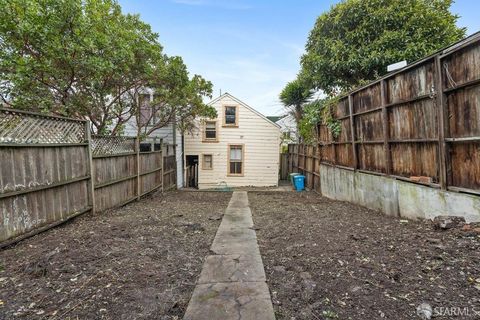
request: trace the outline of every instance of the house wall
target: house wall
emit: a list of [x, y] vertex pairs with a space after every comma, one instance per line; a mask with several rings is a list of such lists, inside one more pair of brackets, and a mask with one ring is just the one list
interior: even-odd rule
[[[177, 173], [177, 187], [179, 188], [183, 187], [183, 170], [181, 169], [183, 166], [182, 158], [183, 160], [182, 145], [182, 136], [180, 130], [174, 130], [173, 124], [169, 124], [169, 125], [156, 130], [149, 137], [154, 137], [159, 139], [163, 139], [163, 143], [170, 144], [176, 143], [176, 147]], [[124, 135], [129, 136], [137, 136], [137, 127], [135, 118], [132, 118], [126, 123], [124, 131]], [[151, 93], [151, 101], [153, 101], [153, 96]], [[176, 139], [173, 137], [176, 136]]]
[[[283, 118], [277, 121], [276, 124], [280, 125], [280, 130], [282, 134], [282, 143], [283, 145], [287, 145], [291, 143], [296, 143], [299, 141], [299, 137], [296, 123], [295, 119], [292, 115], [288, 115]], [[284, 135], [288, 134], [289, 132], [290, 138], [288, 138]]]
[[[185, 136], [185, 155], [199, 155], [199, 189], [220, 187], [224, 181], [229, 187], [250, 186], [276, 186], [278, 183], [279, 161], [280, 130], [277, 126], [238, 100], [226, 94], [210, 103], [218, 112], [217, 125], [218, 142], [202, 142], [203, 130], [200, 119], [196, 124], [196, 128], [192, 133]], [[228, 154], [228, 144], [244, 144], [244, 176], [227, 176]], [[223, 121], [223, 109], [224, 105], [233, 106], [238, 106], [238, 127], [222, 127]], [[213, 154], [213, 170], [207, 170], [202, 169], [202, 154]]]

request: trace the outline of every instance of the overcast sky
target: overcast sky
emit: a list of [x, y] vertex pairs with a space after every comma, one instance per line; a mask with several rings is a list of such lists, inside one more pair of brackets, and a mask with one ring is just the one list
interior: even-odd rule
[[[199, 74], [214, 83], [214, 97], [218, 96], [220, 91], [230, 93], [266, 115], [278, 115], [284, 113], [277, 96], [287, 82], [295, 79], [299, 68], [299, 63], [309, 31], [313, 28], [316, 17], [338, 1], [326, 0], [140, 0], [119, 0], [124, 12], [139, 13], [142, 19], [151, 25], [154, 31], [160, 34], [160, 41], [168, 55], [181, 55], [192, 74]], [[458, 25], [467, 28], [469, 34], [480, 30], [480, 20], [478, 16], [480, 9], [480, 0], [457, 0], [451, 11], [461, 16]]]

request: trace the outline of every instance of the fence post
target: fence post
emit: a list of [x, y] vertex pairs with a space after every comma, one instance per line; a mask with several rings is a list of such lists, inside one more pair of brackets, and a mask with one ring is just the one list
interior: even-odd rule
[[387, 95], [386, 81], [382, 79], [380, 84], [381, 88], [381, 94], [382, 116], [383, 131], [384, 139], [384, 146], [385, 162], [385, 166], [386, 174], [389, 175], [391, 174], [392, 165], [390, 149], [389, 142], [389, 126], [387, 109], [386, 107], [388, 98]]
[[165, 154], [164, 150], [164, 146], [163, 139], [160, 144], [161, 152], [161, 189], [163, 194], [164, 192], [164, 182], [165, 174], [164, 165], [165, 157], [164, 159]]
[[137, 178], [137, 200], [140, 200], [141, 195], [140, 182], [140, 140], [138, 136], [137, 136], [135, 140], [136, 159]]
[[87, 164], [87, 169], [89, 173], [90, 177], [88, 185], [88, 191], [89, 197], [88, 204], [91, 208], [92, 214], [96, 213], [95, 212], [95, 187], [94, 189], [95, 180], [93, 160], [93, 154], [91, 139], [92, 141], [91, 134], [91, 125], [90, 121], [85, 121], [85, 129], [87, 144], [88, 142], [87, 149], [87, 157], [88, 155]]
[[357, 151], [355, 139], [355, 129], [353, 111], [353, 96], [350, 94], [348, 97], [348, 101], [350, 117], [351, 138], [352, 142], [353, 158], [353, 165], [354, 171], [356, 171], [358, 167]]
[[446, 190], [449, 182], [448, 179], [449, 173], [447, 169], [449, 161], [447, 153], [447, 147], [445, 141], [445, 111], [444, 96], [442, 79], [442, 75], [441, 60], [439, 55], [435, 55], [435, 79], [436, 95], [435, 100], [437, 109], [438, 129], [438, 147], [439, 152], [438, 156], [439, 160], [438, 162], [439, 166], [439, 179], [442, 190]]

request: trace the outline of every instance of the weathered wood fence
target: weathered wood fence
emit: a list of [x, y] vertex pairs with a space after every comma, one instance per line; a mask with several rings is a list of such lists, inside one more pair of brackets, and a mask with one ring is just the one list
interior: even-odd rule
[[391, 73], [368, 85], [351, 92], [340, 99], [334, 113], [334, 117], [340, 124], [341, 132], [336, 138], [326, 125], [318, 125], [318, 144], [314, 146], [289, 145], [289, 171], [305, 173], [308, 187], [319, 188], [316, 177], [319, 173], [319, 163], [372, 174], [387, 176], [452, 191], [480, 194], [480, 35], [476, 34], [464, 41], [417, 62], [401, 70]]
[[153, 144], [149, 152], [141, 152], [135, 137], [119, 137], [91, 136], [88, 122], [0, 108], [0, 247], [52, 227], [87, 211], [102, 211], [123, 205], [157, 189], [167, 190], [176, 187], [176, 172], [175, 147], [168, 145], [156, 149]]
[[282, 153], [280, 154], [280, 158], [279, 179], [282, 180], [287, 180], [289, 172], [288, 171], [288, 153]]

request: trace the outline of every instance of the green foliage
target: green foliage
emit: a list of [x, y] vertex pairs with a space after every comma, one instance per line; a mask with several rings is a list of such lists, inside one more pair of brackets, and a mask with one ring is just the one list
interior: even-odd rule
[[301, 105], [308, 101], [312, 97], [313, 93], [310, 89], [306, 88], [305, 85], [298, 80], [295, 80], [288, 83], [284, 88], [280, 94], [280, 101], [287, 107]]
[[302, 106], [310, 100], [313, 95], [313, 91], [306, 87], [304, 83], [297, 79], [288, 83], [282, 91], [279, 96], [280, 100], [289, 111], [293, 115], [297, 122], [297, 125], [300, 121], [303, 113]]
[[339, 121], [335, 119], [333, 111], [334, 111], [338, 103], [339, 99], [338, 97], [329, 97], [316, 100], [304, 105], [304, 114], [302, 119], [299, 124], [299, 133], [306, 143], [315, 143], [318, 136], [318, 132], [317, 128], [318, 124], [322, 124], [328, 127], [334, 138], [338, 137], [341, 132], [341, 126]]
[[203, 96], [211, 94], [211, 84], [199, 76], [189, 77], [186, 67], [179, 57], [168, 57], [162, 53], [163, 48], [158, 41], [158, 35], [152, 31], [149, 25], [141, 21], [138, 15], [122, 14], [119, 4], [114, 0], [0, 0], [0, 98], [8, 105], [15, 108], [52, 113], [71, 117], [91, 119], [96, 133], [120, 133], [128, 120], [138, 114], [138, 105], [137, 101], [139, 89], [149, 87], [159, 90], [158, 98], [163, 105], [181, 104], [182, 111], [171, 107], [168, 111], [192, 114], [205, 111], [206, 107], [201, 102]]
[[349, 89], [366, 80], [372, 80], [386, 73], [386, 65], [403, 60], [412, 62], [460, 39], [465, 35], [465, 29], [456, 27], [457, 16], [449, 12], [452, 0], [345, 0], [334, 6], [327, 12], [319, 16], [313, 29], [310, 33], [306, 46], [306, 53], [301, 60], [302, 69], [299, 77], [308, 83], [311, 88], [320, 89], [329, 94], [335, 94], [339, 90]]
[[305, 143], [311, 143], [316, 141], [317, 135], [317, 131], [316, 129], [321, 120], [321, 112], [324, 102], [323, 100], [316, 100], [305, 105], [304, 104], [303, 116], [298, 125], [298, 131], [300, 135]]

